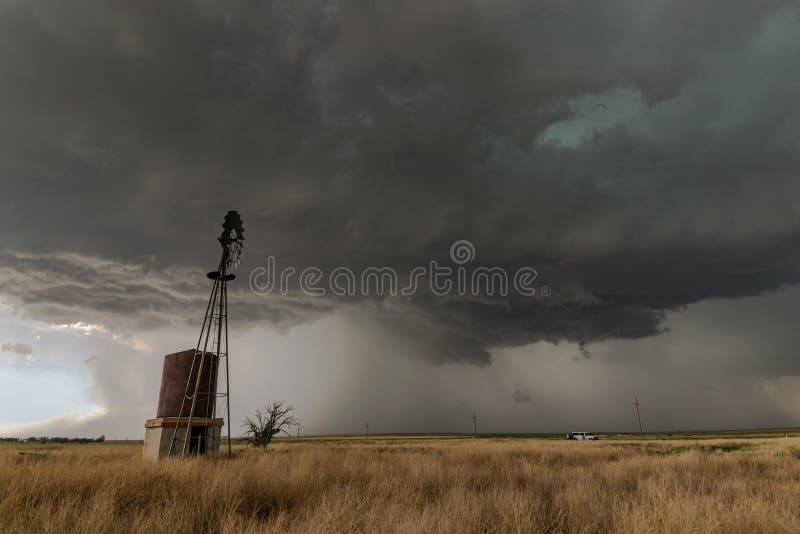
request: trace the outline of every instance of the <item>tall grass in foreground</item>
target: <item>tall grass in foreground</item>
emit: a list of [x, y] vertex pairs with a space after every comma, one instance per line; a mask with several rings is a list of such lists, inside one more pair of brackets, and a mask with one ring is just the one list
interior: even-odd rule
[[[730, 440], [694, 442], [585, 442], [485, 439], [419, 439], [329, 440], [275, 443], [267, 452], [238, 448], [233, 459], [150, 462], [140, 459], [139, 445], [0, 446], [0, 530], [8, 532], [333, 532], [743, 532], [800, 532], [800, 438], [778, 438], [735, 443]], [[20, 450], [48, 452], [47, 458], [17, 454]]]

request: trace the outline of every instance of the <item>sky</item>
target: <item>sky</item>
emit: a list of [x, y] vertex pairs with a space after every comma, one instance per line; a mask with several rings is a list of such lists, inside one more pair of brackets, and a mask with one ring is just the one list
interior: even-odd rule
[[[0, 2], [0, 436], [57, 435], [141, 439], [145, 420], [155, 415], [163, 355], [194, 347], [220, 251], [217, 240], [226, 211], [239, 210], [245, 225], [245, 253], [229, 289], [232, 434], [238, 434], [242, 418], [275, 399], [293, 404], [307, 434], [374, 432], [471, 432], [473, 412], [482, 432], [634, 431], [637, 427], [633, 402], [638, 397], [646, 431], [800, 426], [800, 364], [797, 357], [800, 266], [800, 69], [800, 3], [796, 0], [607, 0], [408, 0], [190, 1], [120, 4], [83, 0], [78, 7], [53, 0]], [[380, 291], [377, 285], [341, 293], [336, 273], [386, 269], [409, 282], [415, 269], [451, 268], [448, 292], [424, 282], [408, 292]], [[504, 274], [510, 291], [459, 291], [459, 272], [469, 281], [480, 268]], [[294, 273], [268, 292], [264, 272]], [[516, 274], [530, 275], [522, 292]]]

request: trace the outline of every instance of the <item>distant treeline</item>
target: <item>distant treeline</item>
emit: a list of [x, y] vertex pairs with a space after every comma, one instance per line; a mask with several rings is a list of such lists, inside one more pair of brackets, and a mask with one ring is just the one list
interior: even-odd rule
[[103, 435], [97, 438], [77, 438], [55, 437], [49, 437], [43, 436], [39, 437], [19, 438], [0, 438], [0, 442], [34, 443], [99, 443], [105, 441], [106, 437]]

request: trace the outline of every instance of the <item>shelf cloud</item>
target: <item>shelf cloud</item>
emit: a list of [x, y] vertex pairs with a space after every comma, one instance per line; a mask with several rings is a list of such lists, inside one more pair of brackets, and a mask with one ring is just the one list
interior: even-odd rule
[[[662, 337], [669, 329], [667, 317], [700, 303], [770, 295], [800, 282], [800, 113], [796, 104], [800, 85], [800, 9], [796, 1], [560, 0], [428, 0], [176, 1], [125, 6], [86, 0], [79, 9], [56, 1], [0, 0], [0, 233], [0, 297], [33, 322], [102, 324], [112, 332], [124, 325], [130, 336], [171, 325], [194, 326], [207, 297], [204, 273], [215, 265], [220, 219], [229, 208], [241, 212], [247, 232], [245, 256], [230, 293], [235, 328], [268, 327], [283, 332], [341, 314], [363, 314], [374, 331], [405, 340], [428, 363], [491, 366], [493, 351], [542, 343], [574, 345], [578, 356], [591, 357], [597, 344]], [[495, 266], [510, 272], [529, 265], [553, 292], [549, 296], [435, 294], [308, 296], [293, 281], [285, 294], [259, 296], [248, 288], [248, 274], [272, 257], [294, 269], [389, 268], [403, 274], [434, 261], [454, 267], [449, 247], [461, 239], [474, 244], [476, 254], [468, 267]], [[515, 389], [513, 403], [531, 401]]]

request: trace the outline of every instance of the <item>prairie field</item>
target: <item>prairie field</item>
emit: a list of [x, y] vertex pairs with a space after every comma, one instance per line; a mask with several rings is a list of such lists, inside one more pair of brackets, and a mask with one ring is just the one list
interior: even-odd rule
[[9, 444], [0, 446], [0, 529], [5, 532], [221, 532], [578, 532], [800, 532], [800, 437], [731, 436], [669, 439], [608, 438], [593, 442], [525, 438], [393, 437], [280, 440], [263, 451], [235, 445], [233, 458], [176, 460], [153, 462], [140, 459], [141, 443], [116, 443], [73, 445]]

